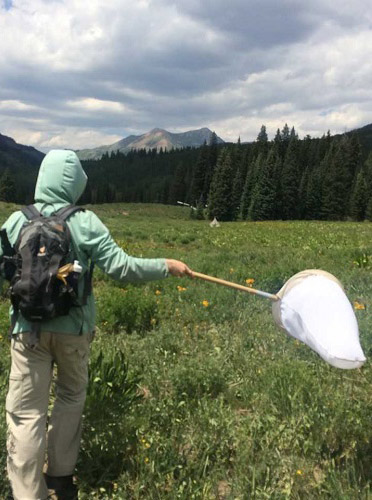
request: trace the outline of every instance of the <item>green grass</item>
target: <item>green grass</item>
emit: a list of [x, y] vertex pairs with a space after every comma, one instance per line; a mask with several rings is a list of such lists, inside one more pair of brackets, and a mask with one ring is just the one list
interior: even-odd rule
[[[361, 370], [343, 371], [330, 367], [308, 348], [288, 337], [275, 327], [269, 301], [198, 280], [172, 278], [139, 286], [114, 283], [98, 271], [95, 275], [95, 293], [97, 301], [97, 335], [92, 349], [90, 384], [85, 415], [85, 430], [77, 473], [82, 499], [227, 499], [372, 499], [372, 390], [372, 371], [368, 361]], [[124, 250], [135, 256], [176, 258], [184, 260], [195, 270], [242, 284], [251, 277], [256, 288], [275, 293], [296, 272], [310, 268], [321, 268], [334, 274], [344, 284], [349, 300], [362, 302], [367, 307], [357, 311], [362, 345], [367, 357], [372, 353], [371, 313], [372, 287], [372, 225], [368, 223], [300, 222], [259, 222], [225, 223], [219, 228], [210, 228], [208, 222], [190, 220], [188, 209], [155, 205], [115, 205], [93, 206]], [[1, 316], [0, 390], [4, 401], [9, 358], [6, 336], [6, 301], [4, 297], [0, 302]], [[2, 204], [0, 214], [3, 220], [15, 207]], [[4, 451], [5, 427], [3, 414], [0, 418], [0, 433]], [[5, 490], [5, 475], [0, 475], [0, 496]], [[5, 467], [5, 452], [0, 455], [0, 466]]]

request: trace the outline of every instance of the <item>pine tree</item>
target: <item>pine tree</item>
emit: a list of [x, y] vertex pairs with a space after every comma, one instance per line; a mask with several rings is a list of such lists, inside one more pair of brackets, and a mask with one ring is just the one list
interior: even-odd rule
[[322, 210], [324, 218], [331, 220], [344, 220], [349, 212], [349, 206], [350, 196], [356, 164], [352, 156], [352, 151], [354, 147], [347, 136], [344, 136], [338, 141], [333, 140], [327, 156], [327, 170], [325, 175], [322, 204]]
[[209, 151], [208, 147], [205, 142], [201, 149], [194, 169], [192, 181], [191, 185], [190, 200], [192, 205], [196, 205], [201, 198], [204, 203], [205, 202], [208, 194], [205, 189], [206, 179], [207, 172], [209, 168]]
[[293, 126], [290, 132], [290, 139], [297, 139], [298, 141], [298, 134], [296, 132], [294, 127]]
[[291, 219], [295, 219], [299, 217], [299, 194], [300, 174], [298, 162], [298, 140], [293, 136], [289, 143], [284, 162], [282, 170], [281, 181], [282, 211], [282, 217], [284, 220]]
[[347, 215], [351, 214], [350, 213], [351, 207], [351, 196], [355, 189], [357, 180], [358, 173], [362, 167], [361, 161], [362, 157], [361, 146], [357, 135], [353, 133], [348, 138], [348, 146], [346, 150], [347, 160], [346, 158], [347, 165], [351, 179], [351, 183], [349, 187], [349, 204], [347, 208]]
[[247, 170], [241, 201], [241, 215], [243, 220], [247, 219], [255, 187], [260, 169], [262, 165], [263, 159], [263, 155], [259, 154], [254, 160], [252, 160]]
[[257, 181], [254, 190], [249, 210], [249, 218], [253, 220], [271, 220], [275, 218], [276, 210], [276, 197], [277, 193], [276, 174], [279, 159], [276, 148], [272, 148], [269, 153], [267, 160], [264, 160], [259, 172]]
[[328, 152], [332, 142], [332, 138], [329, 129], [327, 133], [327, 134], [322, 136], [320, 140], [319, 139], [318, 150], [318, 154], [320, 161], [324, 159], [327, 153]]
[[309, 181], [311, 173], [311, 168], [307, 165], [305, 168], [303, 173], [301, 177], [299, 189], [299, 218], [302, 219], [306, 218], [306, 203]]
[[312, 220], [318, 220], [322, 218], [322, 169], [319, 165], [312, 170], [309, 176], [306, 192], [305, 206], [305, 210], [303, 215], [305, 219]]
[[231, 154], [227, 149], [223, 149], [220, 154], [212, 181], [208, 201], [208, 214], [211, 219], [215, 217], [219, 220], [224, 221], [231, 221], [234, 217], [234, 209], [232, 201], [232, 170]]
[[357, 178], [354, 189], [351, 199], [350, 207], [350, 211], [351, 215], [354, 220], [361, 221], [365, 219], [368, 202], [368, 192], [365, 174], [362, 169], [357, 176]]
[[273, 149], [273, 153], [276, 159], [276, 164], [274, 174], [274, 180], [276, 188], [275, 205], [274, 219], [282, 219], [282, 207], [283, 203], [282, 201], [281, 182], [283, 163], [280, 154], [278, 145], [274, 142], [272, 147]]
[[281, 133], [281, 137], [282, 141], [286, 141], [289, 142], [290, 138], [290, 131], [287, 123], [286, 122], [283, 128]]
[[216, 166], [218, 158], [218, 142], [216, 133], [213, 131], [211, 135], [209, 143], [210, 151], [209, 155], [210, 157], [210, 161], [211, 165]]
[[299, 164], [302, 166], [303, 170], [301, 177], [299, 191], [299, 215], [300, 219], [307, 219], [308, 217], [307, 211], [308, 205], [309, 188], [312, 183], [312, 178], [315, 167], [319, 164], [318, 151], [318, 141], [313, 139], [308, 135], [298, 144], [300, 145], [299, 152]]
[[240, 137], [239, 137], [236, 145], [232, 146], [230, 150], [231, 152], [231, 156], [233, 172], [233, 176], [234, 178], [238, 170], [241, 166], [243, 161], [243, 149], [241, 144]]
[[364, 173], [366, 185], [366, 194], [367, 202], [365, 216], [366, 220], [372, 221], [372, 152], [370, 152], [368, 157], [365, 162], [363, 171]]
[[371, 151], [364, 165], [365, 179], [366, 179], [367, 189], [368, 198], [372, 197], [372, 151]]
[[241, 144], [240, 137], [239, 138], [237, 144], [233, 152], [233, 172], [232, 195], [232, 201], [234, 212], [233, 220], [236, 220], [238, 218], [240, 210], [240, 204], [244, 185], [245, 177], [245, 170], [244, 166], [245, 158]]
[[279, 153], [280, 151], [280, 145], [282, 142], [282, 138], [280, 129], [278, 127], [276, 134], [274, 138], [274, 145], [275, 143], [278, 148]]
[[208, 149], [208, 157], [207, 166], [205, 174], [205, 179], [203, 191], [204, 195], [206, 198], [210, 190], [212, 180], [216, 166], [218, 157], [218, 153], [217, 136], [214, 131], [211, 135], [210, 141]]
[[266, 126], [262, 125], [259, 133], [256, 140], [257, 154], [261, 153], [266, 156], [268, 152], [268, 136], [266, 130]]
[[232, 199], [233, 209], [234, 213], [233, 220], [237, 219], [241, 210], [241, 202], [244, 185], [244, 177], [242, 165], [240, 165], [237, 170], [233, 181], [232, 194]]
[[178, 201], [185, 202], [186, 193], [185, 174], [185, 170], [183, 164], [179, 163], [176, 168], [174, 176], [172, 182], [170, 186], [169, 194], [169, 198], [168, 203], [176, 205]]
[[268, 142], [268, 137], [265, 125], [262, 125], [259, 133], [257, 137], [257, 142], [261, 143], [265, 143], [264, 144]]

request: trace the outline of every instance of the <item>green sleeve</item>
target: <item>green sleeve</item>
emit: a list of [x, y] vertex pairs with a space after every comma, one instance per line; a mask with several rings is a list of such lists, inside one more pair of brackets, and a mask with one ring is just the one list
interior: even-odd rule
[[114, 279], [126, 282], [138, 282], [162, 279], [168, 276], [168, 270], [166, 260], [162, 258], [155, 258], [151, 259], [131, 257], [122, 250], [114, 241], [107, 228], [93, 212], [87, 211], [83, 215], [85, 222], [82, 228], [82, 242], [80, 247], [100, 269]]

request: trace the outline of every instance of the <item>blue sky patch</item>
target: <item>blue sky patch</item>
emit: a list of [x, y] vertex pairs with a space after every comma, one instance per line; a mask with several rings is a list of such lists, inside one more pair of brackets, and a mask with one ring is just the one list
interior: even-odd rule
[[3, 7], [7, 10], [10, 10], [13, 6], [13, 1], [11, 0], [2, 0]]

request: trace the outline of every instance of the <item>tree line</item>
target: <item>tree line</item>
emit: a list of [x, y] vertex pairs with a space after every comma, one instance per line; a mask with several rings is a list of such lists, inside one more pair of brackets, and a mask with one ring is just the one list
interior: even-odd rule
[[[182, 202], [193, 206], [192, 215], [198, 218], [215, 217], [220, 221], [293, 219], [354, 220], [372, 219], [372, 154], [366, 148], [362, 148], [357, 134], [346, 134], [332, 137], [329, 133], [320, 138], [306, 137], [300, 140], [294, 128], [286, 124], [282, 130], [278, 129], [274, 139], [269, 142], [265, 125], [262, 126], [255, 141], [247, 144], [217, 144], [216, 134], [212, 134], [210, 142], [199, 148], [185, 148], [181, 150], [137, 150], [125, 154], [118, 152], [106, 154], [99, 160], [84, 161], [83, 166], [88, 176], [88, 185], [81, 200], [83, 204], [95, 203], [130, 202], [175, 204]], [[34, 166], [21, 169], [2, 166], [0, 161], [0, 200], [24, 203], [31, 203], [37, 170]]]
[[[294, 128], [290, 129], [286, 124], [282, 130], [278, 130], [273, 141], [268, 141], [265, 126], [262, 126], [256, 141], [249, 148], [245, 148], [239, 143], [220, 152], [208, 190], [194, 190], [194, 199], [199, 196], [199, 204], [207, 203], [207, 212], [210, 217], [216, 217], [220, 220], [273, 220], [308, 219], [341, 220], [352, 219], [357, 220], [372, 219], [372, 153], [366, 158], [357, 136], [353, 133], [331, 138], [330, 133], [317, 140], [308, 136], [300, 140]], [[193, 186], [201, 185], [197, 171], [193, 181]]]

